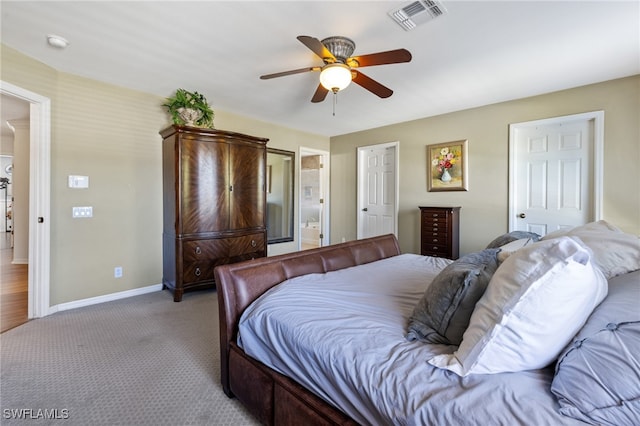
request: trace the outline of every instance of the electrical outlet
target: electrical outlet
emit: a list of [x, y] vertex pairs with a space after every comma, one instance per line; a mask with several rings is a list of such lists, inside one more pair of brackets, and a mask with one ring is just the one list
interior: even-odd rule
[[117, 278], [121, 278], [123, 275], [123, 268], [119, 266], [114, 268], [114, 277]]

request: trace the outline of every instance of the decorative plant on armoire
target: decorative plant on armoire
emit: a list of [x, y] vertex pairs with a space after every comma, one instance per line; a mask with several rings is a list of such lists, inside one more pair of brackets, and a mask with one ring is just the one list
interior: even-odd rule
[[175, 96], [167, 98], [166, 103], [162, 105], [167, 107], [174, 124], [190, 126], [195, 127], [210, 128], [214, 127], [213, 123], [214, 113], [207, 100], [204, 96], [196, 91], [192, 92], [179, 88], [176, 92]]

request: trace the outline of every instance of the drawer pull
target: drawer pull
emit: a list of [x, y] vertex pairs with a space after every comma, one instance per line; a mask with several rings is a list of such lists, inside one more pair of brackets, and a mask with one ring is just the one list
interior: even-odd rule
[[435, 246], [434, 245], [433, 250], [437, 250], [438, 248], [439, 247]]
[[257, 245], [256, 241], [254, 240], [251, 241], [251, 246], [255, 248]]
[[432, 241], [435, 243], [439, 242], [438, 241], [437, 237], [436, 239], [435, 237]]
[[199, 267], [197, 268], [196, 268], [194, 273], [195, 275], [195, 276], [199, 277], [201, 275], [201, 271]]
[[196, 252], [194, 253], [198, 255], [202, 253], [202, 251], [200, 247], [201, 246], [196, 246], [194, 251]]
[[433, 217], [438, 217], [438, 213], [433, 213]]
[[439, 220], [438, 218], [434, 218], [433, 221], [436, 222]]

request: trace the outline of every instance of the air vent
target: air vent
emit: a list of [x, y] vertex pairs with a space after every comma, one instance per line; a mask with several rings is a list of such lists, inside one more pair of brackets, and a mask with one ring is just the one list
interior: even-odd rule
[[407, 31], [411, 30], [417, 26], [434, 19], [445, 14], [446, 10], [440, 1], [426, 0], [419, 0], [408, 4], [401, 8], [392, 10], [388, 12], [389, 16], [400, 25], [403, 29]]

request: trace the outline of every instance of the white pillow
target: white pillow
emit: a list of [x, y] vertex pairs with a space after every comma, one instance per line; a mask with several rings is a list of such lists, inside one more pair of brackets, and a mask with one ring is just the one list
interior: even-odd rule
[[428, 362], [437, 367], [448, 369], [461, 376], [472, 374], [489, 374], [542, 368], [554, 361], [565, 346], [583, 325], [594, 308], [603, 300], [607, 293], [607, 283], [602, 273], [590, 260], [590, 252], [577, 241], [567, 237], [562, 237], [535, 243], [519, 250], [505, 260], [492, 277], [485, 293], [477, 303], [458, 350], [452, 354], [437, 355]]
[[601, 220], [566, 230], [558, 230], [544, 236], [541, 240], [547, 240], [561, 236], [571, 236], [580, 238], [593, 252], [593, 260], [600, 268], [607, 279], [640, 269], [640, 238], [636, 235], [625, 233], [618, 228], [605, 221]]

